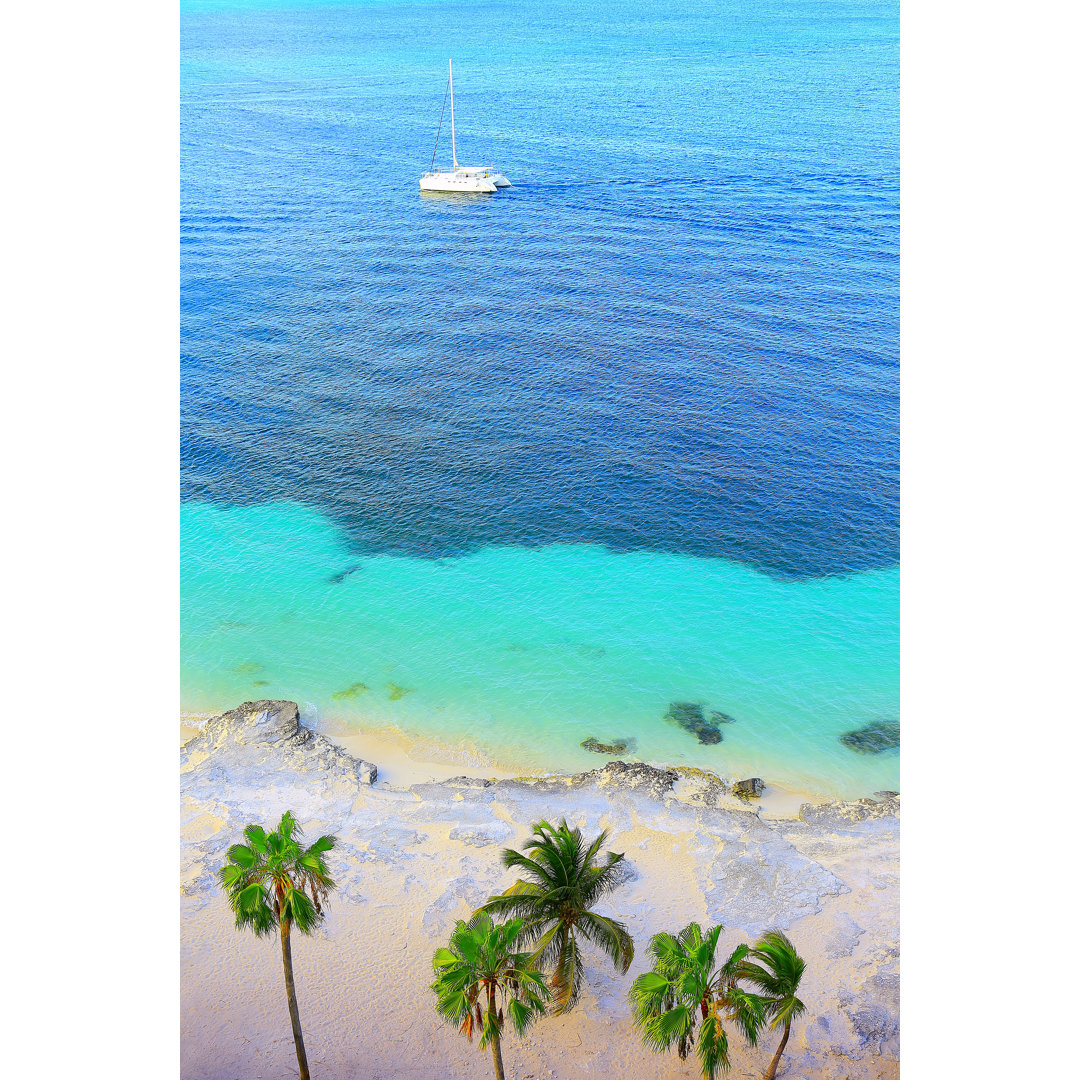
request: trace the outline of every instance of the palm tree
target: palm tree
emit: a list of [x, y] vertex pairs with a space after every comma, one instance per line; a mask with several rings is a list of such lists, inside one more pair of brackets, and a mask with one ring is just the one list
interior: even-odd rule
[[806, 963], [798, 954], [790, 940], [780, 930], [772, 930], [765, 933], [748, 955], [759, 963], [744, 961], [739, 967], [738, 978], [747, 980], [760, 991], [769, 1025], [774, 1030], [783, 1024], [783, 1035], [763, 1080], [774, 1080], [779, 1061], [789, 1039], [792, 1021], [805, 1011], [805, 1004], [796, 996]]
[[[513, 950], [522, 930], [522, 920], [513, 920], [501, 925], [494, 924], [486, 912], [476, 912], [469, 923], [459, 920], [450, 940], [450, 947], [437, 949], [432, 960], [437, 976], [431, 987], [437, 997], [436, 1009], [448, 1021], [458, 1025], [471, 1043], [474, 1032], [480, 1032], [479, 1049], [491, 1046], [496, 1080], [504, 1080], [501, 1037], [507, 1013], [517, 1033], [521, 1034], [543, 1014], [548, 993], [541, 974], [532, 966], [529, 952]], [[505, 1009], [499, 1005], [500, 994]]]
[[322, 836], [307, 848], [301, 845], [302, 833], [290, 811], [283, 814], [278, 827], [269, 833], [260, 825], [250, 825], [243, 830], [247, 843], [233, 845], [228, 852], [229, 862], [218, 871], [235, 915], [237, 929], [249, 928], [258, 936], [267, 936], [279, 930], [289, 1009], [301, 1080], [309, 1080], [309, 1070], [300, 1023], [293, 976], [290, 935], [294, 925], [301, 933], [310, 934], [323, 920], [328, 893], [336, 886], [326, 869], [324, 856], [338, 842], [334, 836]]
[[717, 967], [717, 943], [724, 926], [718, 924], [703, 934], [699, 924], [692, 923], [675, 936], [660, 932], [650, 940], [649, 953], [655, 962], [652, 970], [638, 977], [630, 990], [635, 1025], [639, 1027], [644, 1043], [659, 1053], [676, 1046], [680, 1059], [686, 1058], [696, 1039], [702, 1077], [709, 1080], [730, 1067], [729, 1042], [725, 1022], [739, 1029], [751, 1045], [756, 1045], [757, 1032], [764, 1019], [763, 1002], [755, 995], [742, 990], [737, 983], [739, 966], [749, 951], [747, 945], [739, 945], [722, 965]]
[[532, 828], [533, 835], [523, 846], [527, 854], [505, 848], [501, 855], [505, 867], [523, 869], [523, 877], [501, 895], [492, 898], [478, 910], [524, 919], [523, 940], [534, 946], [534, 956], [542, 968], [552, 970], [550, 985], [555, 994], [555, 1015], [564, 1014], [574, 1007], [579, 997], [584, 971], [578, 935], [607, 954], [620, 974], [625, 974], [634, 957], [633, 940], [624, 924], [591, 910], [596, 902], [620, 883], [616, 868], [625, 855], [607, 852], [604, 866], [595, 862], [610, 833], [605, 829], [587, 846], [578, 828], [571, 829], [564, 818], [556, 828], [544, 820]]

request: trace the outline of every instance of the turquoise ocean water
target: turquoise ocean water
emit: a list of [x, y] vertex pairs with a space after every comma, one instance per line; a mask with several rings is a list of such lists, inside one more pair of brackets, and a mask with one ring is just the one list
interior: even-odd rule
[[[895, 757], [855, 755], [838, 744], [838, 736], [874, 718], [896, 718], [898, 701], [897, 569], [787, 582], [735, 563], [668, 553], [610, 553], [594, 546], [493, 547], [441, 560], [378, 554], [358, 559], [334, 525], [319, 513], [292, 502], [228, 508], [191, 503], [182, 510], [182, 542], [185, 597], [182, 644], [185, 707], [198, 712], [257, 697], [295, 698], [312, 718], [371, 728], [395, 728], [533, 770], [596, 768], [597, 756], [578, 748], [585, 737], [636, 739], [631, 757], [741, 773], [752, 772], [804, 789], [854, 794], [896, 783]], [[719, 745], [706, 745], [663, 719], [670, 701], [696, 701], [734, 718]]]
[[[255, 697], [293, 697], [323, 725], [392, 728], [532, 770], [593, 767], [601, 760], [578, 747], [585, 736], [634, 739], [632, 755], [851, 796], [898, 786], [898, 753], [858, 755], [838, 740], [847, 730], [899, 718], [898, 469], [898, 29], [896, 4], [851, 0], [701, 0], [691, 3], [366, 2], [182, 0], [182, 709], [206, 713]], [[499, 165], [515, 186], [488, 199], [421, 197], [415, 180], [430, 163], [448, 56], [454, 56], [460, 159]], [[734, 719], [711, 746], [663, 719], [671, 702], [695, 702]]]

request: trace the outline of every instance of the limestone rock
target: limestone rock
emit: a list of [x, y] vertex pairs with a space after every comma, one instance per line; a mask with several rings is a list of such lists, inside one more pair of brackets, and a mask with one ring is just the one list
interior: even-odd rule
[[[529, 790], [554, 794], [564, 793], [568, 790], [592, 786], [602, 789], [617, 789], [621, 791], [643, 793], [657, 799], [662, 799], [669, 794], [679, 777], [674, 770], [657, 768], [638, 762], [613, 761], [607, 764], [603, 769], [565, 776], [526, 777], [494, 782], [494, 790], [499, 791]], [[457, 785], [457, 780], [445, 782]]]
[[296, 702], [280, 700], [260, 700], [244, 703], [230, 711], [208, 720], [201, 734], [204, 739], [216, 745], [231, 741], [244, 744], [282, 744], [295, 739], [299, 745], [305, 742], [311, 733], [300, 725], [298, 706]]
[[257, 807], [267, 818], [291, 808], [301, 820], [318, 817], [328, 806], [336, 813], [351, 807], [363, 788], [372, 785], [378, 774], [374, 763], [359, 761], [324, 735], [312, 731], [300, 723], [298, 703], [279, 700], [260, 700], [245, 703], [208, 721], [201, 732], [181, 748], [181, 794], [226, 807], [244, 805], [250, 810]]
[[675, 769], [679, 779], [673, 793], [679, 799], [692, 805], [714, 808], [722, 807], [731, 808], [736, 805], [731, 798], [729, 785], [719, 777], [704, 770], [680, 766]]
[[887, 1044], [899, 1035], [899, 1019], [883, 1005], [875, 1003], [866, 1003], [858, 1007], [845, 1010], [850, 1020], [858, 1046], [874, 1055], [881, 1055]]
[[449, 838], [466, 844], [473, 847], [484, 847], [502, 843], [508, 840], [514, 831], [505, 822], [493, 822], [489, 825], [481, 826], [470, 826], [462, 825], [452, 828], [449, 832]]
[[614, 786], [622, 790], [643, 792], [661, 799], [671, 791], [678, 777], [677, 773], [670, 769], [660, 769], [641, 763], [630, 763], [616, 761], [610, 763], [597, 773], [583, 774], [595, 778], [596, 785], [601, 788]]
[[773, 927], [785, 930], [800, 918], [820, 912], [823, 898], [847, 893], [850, 889], [830, 871], [816, 861], [805, 856], [789, 843], [763, 827], [761, 832], [745, 834], [746, 838], [727, 842], [708, 866], [707, 875], [713, 887], [705, 893], [710, 917], [752, 935]]
[[899, 816], [899, 795], [892, 795], [882, 800], [865, 799], [829, 804], [804, 804], [800, 807], [799, 818], [808, 825], [834, 827], [842, 827], [864, 821]]
[[749, 779], [741, 780], [735, 782], [732, 787], [732, 793], [737, 796], [744, 798], [758, 798], [762, 795], [765, 786], [763, 780], [757, 776]]
[[835, 960], [851, 956], [865, 932], [847, 913], [841, 913], [832, 929], [828, 931], [824, 937], [824, 947], [826, 959]]

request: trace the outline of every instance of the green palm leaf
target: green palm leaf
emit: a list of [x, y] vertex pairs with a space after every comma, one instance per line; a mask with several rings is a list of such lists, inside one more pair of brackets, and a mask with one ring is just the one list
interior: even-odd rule
[[218, 875], [234, 914], [237, 928], [250, 930], [258, 936], [267, 936], [279, 930], [286, 977], [286, 987], [301, 1080], [308, 1080], [309, 1073], [293, 983], [290, 936], [293, 926], [309, 935], [324, 917], [324, 903], [334, 886], [323, 857], [337, 843], [333, 836], [322, 836], [305, 851], [300, 845], [301, 831], [291, 812], [285, 812], [276, 827], [268, 832], [262, 825], [250, 824], [242, 831], [247, 843], [231, 845], [227, 853], [228, 862], [218, 870]]
[[800, 982], [805, 970], [805, 963], [790, 940], [780, 930], [767, 931], [747, 954], [750, 958], [740, 962], [737, 969], [737, 977], [746, 981], [761, 991], [760, 995], [746, 995], [755, 999], [758, 1015], [769, 1020], [770, 1029], [783, 1028], [783, 1035], [766, 1073], [766, 1080], [772, 1080], [789, 1037], [792, 1022], [805, 1011], [805, 1005], [797, 996]]
[[[491, 1048], [501, 1070], [501, 1036], [507, 1017], [515, 1030], [522, 1034], [543, 1012], [548, 991], [538, 973], [532, 969], [530, 954], [517, 948], [523, 925], [522, 920], [512, 920], [504, 924], [495, 924], [487, 911], [480, 911], [467, 923], [459, 921], [451, 935], [449, 947], [435, 950], [432, 963], [436, 976], [431, 988], [435, 994], [437, 1011], [471, 1040], [474, 1033], [479, 1032], [479, 1047]], [[500, 996], [506, 1005], [505, 1013], [497, 1004]]]
[[590, 911], [585, 911], [578, 922], [583, 935], [606, 954], [620, 974], [625, 974], [633, 960], [634, 954], [633, 940], [623, 924]]
[[630, 991], [635, 1021], [645, 1045], [658, 1052], [675, 1048], [681, 1058], [686, 1058], [695, 1041], [702, 1077], [709, 1080], [729, 1068], [729, 1035], [724, 1023], [735, 1025], [752, 1045], [765, 1015], [760, 999], [738, 987], [737, 978], [747, 953], [746, 946], [738, 946], [718, 968], [716, 955], [722, 924], [703, 932], [700, 925], [692, 922], [676, 935], [664, 932], [652, 936], [647, 951], [654, 963], [653, 970], [638, 977]]
[[556, 1013], [568, 1012], [578, 1000], [584, 977], [584, 965], [579, 937], [604, 952], [621, 974], [626, 972], [633, 958], [633, 942], [624, 924], [591, 910], [596, 901], [616, 886], [618, 879], [614, 869], [624, 856], [607, 852], [603, 866], [596, 863], [609, 835], [606, 829], [586, 844], [579, 829], [570, 827], [564, 818], [556, 827], [544, 820], [535, 825], [521, 852], [507, 848], [500, 854], [505, 867], [520, 871], [521, 877], [500, 896], [492, 897], [478, 910], [489, 914], [522, 920], [521, 939], [534, 945], [533, 960], [549, 972]]

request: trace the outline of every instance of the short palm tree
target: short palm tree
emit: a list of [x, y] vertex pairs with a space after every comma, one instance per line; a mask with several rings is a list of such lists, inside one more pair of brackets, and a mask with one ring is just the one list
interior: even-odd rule
[[568, 1012], [577, 1002], [585, 972], [578, 935], [607, 954], [620, 974], [625, 974], [634, 956], [633, 940], [624, 924], [591, 910], [599, 899], [619, 885], [618, 865], [625, 856], [607, 851], [605, 864], [597, 864], [597, 856], [609, 836], [607, 829], [586, 845], [579, 828], [570, 828], [564, 818], [556, 828], [544, 820], [533, 827], [533, 836], [523, 845], [524, 853], [505, 848], [501, 859], [507, 868], [521, 868], [524, 877], [499, 896], [492, 898], [478, 910], [524, 919], [522, 939], [533, 945], [535, 957], [542, 968], [551, 971], [550, 986], [554, 993], [555, 1015]]
[[696, 1039], [697, 1054], [705, 1080], [713, 1080], [718, 1072], [726, 1072], [730, 1066], [729, 1041], [724, 1021], [740, 1030], [750, 1044], [755, 1045], [758, 1030], [764, 1019], [763, 1004], [756, 996], [741, 989], [737, 983], [738, 970], [749, 949], [740, 944], [723, 964], [717, 967], [717, 943], [724, 926], [718, 924], [703, 934], [699, 924], [692, 923], [675, 936], [663, 932], [652, 936], [648, 951], [654, 962], [654, 969], [638, 977], [629, 991], [636, 1024], [646, 1045], [660, 1053], [675, 1046], [681, 1059], [686, 1059]]
[[792, 1021], [805, 1011], [805, 1004], [796, 996], [806, 963], [798, 954], [790, 940], [780, 930], [770, 930], [748, 953], [749, 959], [740, 964], [737, 977], [748, 981], [759, 991], [770, 1028], [775, 1029], [783, 1025], [783, 1036], [765, 1075], [765, 1080], [774, 1080], [780, 1059], [789, 1039]]
[[302, 833], [291, 812], [285, 812], [276, 828], [268, 832], [260, 825], [250, 825], [243, 831], [247, 843], [233, 845], [228, 852], [228, 863], [218, 871], [235, 915], [237, 929], [249, 928], [258, 936], [268, 936], [277, 930], [280, 938], [288, 1003], [301, 1080], [309, 1080], [309, 1071], [294, 986], [291, 950], [291, 931], [294, 926], [304, 934], [310, 934], [323, 920], [328, 893], [335, 887], [326, 867], [324, 857], [336, 844], [335, 836], [322, 836], [307, 848], [302, 846]]
[[431, 988], [437, 995], [437, 1011], [472, 1041], [473, 1034], [479, 1032], [479, 1049], [491, 1048], [496, 1080], [504, 1080], [501, 1038], [507, 1014], [519, 1035], [543, 1014], [548, 993], [541, 974], [532, 965], [530, 952], [514, 949], [522, 932], [522, 920], [514, 920], [497, 926], [485, 912], [476, 912], [469, 923], [459, 920], [450, 940], [450, 947], [437, 949], [432, 960], [437, 976]]

